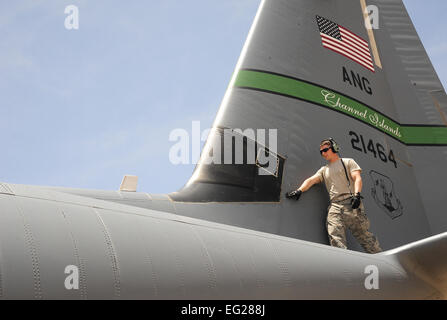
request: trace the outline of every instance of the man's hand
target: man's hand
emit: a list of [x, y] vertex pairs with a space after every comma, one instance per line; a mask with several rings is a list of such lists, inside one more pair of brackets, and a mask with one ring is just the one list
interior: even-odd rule
[[361, 203], [361, 199], [363, 198], [360, 194], [359, 192], [355, 194], [351, 200], [352, 209], [356, 209], [359, 208], [359, 207]]
[[286, 198], [291, 199], [299, 200], [300, 197], [302, 193], [302, 191], [298, 189], [299, 190], [296, 190], [289, 192], [286, 194]]

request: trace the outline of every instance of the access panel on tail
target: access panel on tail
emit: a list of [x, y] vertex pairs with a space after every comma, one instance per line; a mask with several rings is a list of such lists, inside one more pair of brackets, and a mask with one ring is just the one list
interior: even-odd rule
[[[327, 193], [321, 186], [311, 189], [297, 203], [284, 200], [284, 194], [295, 187], [325, 164], [318, 151], [320, 141], [332, 136], [342, 148], [341, 156], [355, 159], [363, 170], [363, 192], [366, 211], [371, 221], [372, 231], [377, 234], [384, 249], [390, 249], [447, 230], [447, 216], [441, 202], [446, 195], [442, 183], [447, 180], [447, 173], [444, 169], [447, 158], [446, 95], [401, 0], [312, 0], [263, 0], [261, 4], [233, 76], [194, 174], [182, 190], [171, 194], [178, 213], [195, 217], [327, 244], [324, 220], [328, 203]], [[378, 14], [379, 23], [368, 23], [378, 29], [368, 29], [364, 16], [369, 9]], [[242, 150], [243, 156], [237, 161], [237, 150]], [[360, 250], [353, 240], [349, 247]]]

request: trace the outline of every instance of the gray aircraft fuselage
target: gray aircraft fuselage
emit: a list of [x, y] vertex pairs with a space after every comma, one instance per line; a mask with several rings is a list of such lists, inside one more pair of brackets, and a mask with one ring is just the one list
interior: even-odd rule
[[[2, 210], [0, 229], [2, 249], [0, 258], [1, 274], [1, 297], [7, 299], [261, 299], [419, 299], [439, 297], [440, 292], [408, 271], [394, 255], [385, 253], [373, 255], [341, 249], [286, 237], [195, 219], [157, 210], [135, 207], [135, 202], [154, 207], [167, 206], [166, 201], [143, 193], [130, 194], [117, 192], [95, 194], [107, 201], [39, 187], [2, 184], [0, 203]], [[71, 273], [66, 273], [67, 266], [77, 266], [79, 271], [79, 284], [77, 289], [67, 289], [66, 282]], [[378, 288], [371, 288], [371, 276], [375, 267], [378, 271]], [[123, 197], [121, 203], [112, 202], [113, 197]]]

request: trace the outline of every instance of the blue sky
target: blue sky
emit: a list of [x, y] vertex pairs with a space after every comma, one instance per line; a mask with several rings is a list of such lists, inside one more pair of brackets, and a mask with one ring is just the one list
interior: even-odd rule
[[[2, 133], [2, 156], [0, 160], [0, 181], [23, 184], [45, 185], [114, 190], [118, 188], [124, 174], [139, 175], [139, 191], [154, 193], [166, 193], [180, 189], [192, 173], [194, 165], [172, 165], [169, 161], [169, 149], [174, 144], [167, 139], [174, 128], [183, 128], [190, 131], [192, 120], [200, 120], [202, 129], [211, 126], [227, 86], [258, 6], [260, 0], [197, 0], [129, 1], [107, 0], [21, 0], [23, 1], [0, 1], [0, 126]], [[443, 0], [404, 0], [408, 10], [437, 71], [445, 87], [447, 83], [447, 64], [444, 59], [447, 53], [446, 33], [432, 31], [445, 29], [444, 12], [447, 12], [447, 2]], [[65, 7], [72, 4], [78, 6], [80, 13], [80, 29], [70, 32], [64, 28]]]

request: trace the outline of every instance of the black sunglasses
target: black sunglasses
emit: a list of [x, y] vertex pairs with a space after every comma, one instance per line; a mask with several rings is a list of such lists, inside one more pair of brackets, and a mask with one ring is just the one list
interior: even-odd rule
[[321, 156], [324, 152], [330, 151], [329, 150], [332, 148], [325, 148], [321, 150], [320, 151]]

